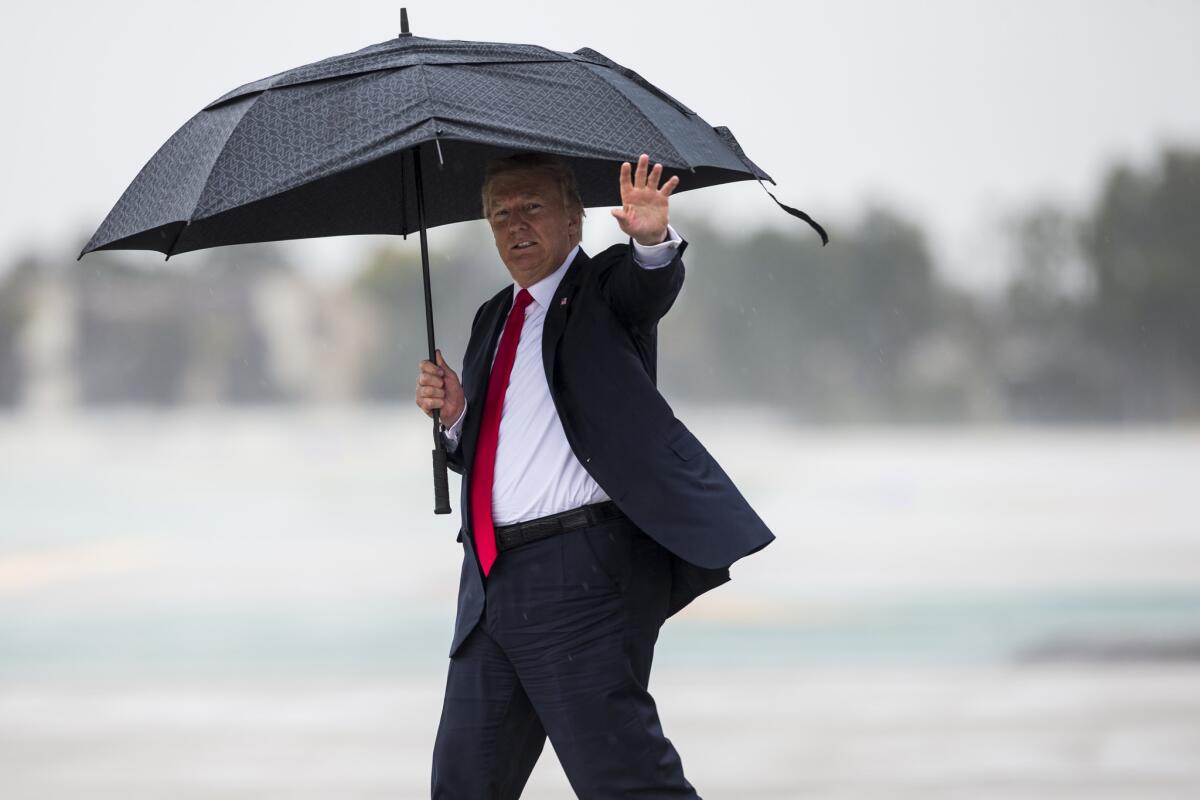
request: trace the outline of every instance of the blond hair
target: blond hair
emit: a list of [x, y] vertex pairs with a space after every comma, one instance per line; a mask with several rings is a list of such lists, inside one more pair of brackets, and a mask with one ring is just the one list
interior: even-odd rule
[[574, 173], [563, 159], [554, 155], [542, 153], [522, 153], [492, 160], [486, 166], [481, 189], [482, 216], [486, 219], [488, 215], [489, 192], [493, 180], [501, 176], [518, 172], [539, 171], [549, 175], [558, 186], [564, 205], [564, 209], [570, 212], [579, 212], [581, 217], [586, 215]]

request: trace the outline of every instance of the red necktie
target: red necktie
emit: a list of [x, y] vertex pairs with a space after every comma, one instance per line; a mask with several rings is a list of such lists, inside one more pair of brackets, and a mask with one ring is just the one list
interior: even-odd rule
[[527, 289], [520, 289], [506, 322], [491, 370], [479, 437], [472, 467], [470, 492], [472, 531], [479, 562], [486, 577], [497, 557], [492, 511], [492, 492], [500, 423], [506, 389], [508, 385], [525, 316], [524, 310], [533, 299]]

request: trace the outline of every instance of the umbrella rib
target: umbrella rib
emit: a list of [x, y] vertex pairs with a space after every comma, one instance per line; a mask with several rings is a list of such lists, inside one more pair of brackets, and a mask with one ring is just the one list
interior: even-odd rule
[[[240, 127], [253, 108], [266, 93], [276, 87], [272, 86], [259, 91], [255, 97], [247, 103], [246, 108], [243, 112], [237, 123], [231, 127], [228, 134], [226, 135], [225, 142], [217, 153], [217, 161], [224, 150], [225, 146]], [[172, 244], [172, 250], [184, 231], [196, 218], [196, 212], [209, 186], [212, 176], [212, 168], [210, 167], [209, 173], [205, 180], [204, 186], [202, 187], [192, 211], [187, 220], [184, 220], [185, 226]], [[301, 181], [300, 183], [278, 187], [266, 194], [253, 198], [246, 202], [254, 202], [293, 190], [304, 184], [307, 181]], [[286, 90], [288, 86], [278, 87], [281, 91]], [[426, 84], [426, 95], [431, 97]], [[425, 84], [424, 74], [422, 71], [422, 80]], [[218, 213], [232, 209], [221, 209]], [[207, 218], [215, 214], [209, 214], [204, 216]], [[216, 160], [213, 161], [215, 166]], [[440, 134], [440, 127], [438, 131]], [[432, 99], [430, 101], [432, 105]]]
[[650, 82], [638, 73], [610, 59], [603, 54], [590, 48], [582, 48], [571, 54], [571, 60], [607, 68], [638, 85], [647, 91], [673, 106], [682, 113], [695, 116], [695, 112], [656, 85]]
[[[427, 64], [419, 64], [418, 67], [420, 72], [422, 84], [425, 90], [429, 109], [429, 119], [434, 123], [434, 128], [435, 140], [442, 132], [440, 125], [437, 121], [438, 115], [434, 113], [436, 106], [432, 93], [429, 87], [428, 76], [426, 68]], [[439, 163], [441, 157], [440, 148], [439, 150]]]
[[[646, 123], [650, 127], [659, 133], [660, 137], [670, 146], [670, 138], [664, 134], [657, 124], [650, 119], [640, 107], [610, 83], [594, 71], [591, 67], [597, 67], [601, 69], [609, 68], [589, 62], [583, 62], [589, 65], [582, 68], [590, 80], [602, 84], [606, 89], [615, 93], [631, 107]], [[693, 166], [684, 159], [682, 155], [672, 146], [671, 151], [678, 160], [680, 166], [694, 171]], [[663, 160], [657, 157], [656, 161]]]
[[[281, 90], [328, 81], [333, 81], [378, 73], [391, 72], [430, 65], [424, 62], [418, 63], [383, 66], [354, 70], [343, 73], [317, 76], [287, 83], [281, 82], [239, 93], [240, 87], [210, 103], [201, 110], [208, 111], [253, 94], [261, 94], [271, 90]], [[577, 60], [564, 56], [560, 58], [527, 58], [511, 60], [500, 59], [464, 62], [447, 62], [435, 66], [465, 67], [470, 68], [493, 65], [538, 64], [570, 62]], [[273, 78], [282, 78], [286, 73], [272, 75], [251, 83], [256, 83]]]
[[246, 104], [246, 108], [233, 126], [229, 130], [222, 145], [217, 151], [215, 159], [210, 167], [203, 186], [198, 194], [192, 210], [171, 245], [166, 254], [168, 259], [184, 233], [195, 218], [202, 199], [203, 199], [212, 179], [214, 169], [230, 140], [252, 109], [266, 93], [265, 89]]
[[190, 220], [184, 220], [183, 223], [165, 252], [165, 256], [164, 261], [169, 261], [169, 259], [174, 252], [176, 246], [180, 240], [184, 232], [190, 225]]

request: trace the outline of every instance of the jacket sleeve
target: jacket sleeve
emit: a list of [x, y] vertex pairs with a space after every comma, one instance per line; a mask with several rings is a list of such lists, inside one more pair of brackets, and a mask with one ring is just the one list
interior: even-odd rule
[[461, 449], [456, 442], [452, 445], [448, 440], [444, 442], [447, 455], [447, 468], [462, 476], [464, 470], [464, 464]]
[[[443, 431], [442, 436], [447, 454], [447, 467], [460, 475], [464, 474], [465, 462], [461, 439], [463, 429], [467, 415], [470, 409], [465, 397], [467, 388], [464, 384], [464, 410], [452, 428], [456, 434], [452, 441]], [[473, 319], [471, 327], [471, 340], [475, 338], [475, 330], [487, 302], [479, 306]], [[467, 355], [464, 355], [464, 359], [460, 367], [461, 373], [465, 378]]]
[[681, 257], [688, 243], [684, 240], [678, 247], [672, 260], [665, 266], [650, 269], [639, 266], [633, 259], [633, 245], [617, 245], [602, 253], [607, 263], [599, 276], [600, 292], [614, 312], [631, 326], [644, 329], [652, 328], [670, 309], [679, 293], [684, 279], [684, 265]]
[[468, 410], [468, 405], [464, 397], [464, 409], [453, 426], [443, 427], [442, 437], [447, 455], [447, 464], [450, 469], [461, 475], [464, 468], [461, 440], [462, 429]]

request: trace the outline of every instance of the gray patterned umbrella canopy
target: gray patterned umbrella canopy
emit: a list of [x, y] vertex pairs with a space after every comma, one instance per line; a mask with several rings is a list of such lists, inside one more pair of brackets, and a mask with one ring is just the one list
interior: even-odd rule
[[[714, 128], [681, 103], [591, 48], [565, 54], [537, 46], [430, 39], [403, 34], [397, 38], [246, 84], [209, 104], [180, 128], [148, 162], [82, 250], [147, 249], [171, 255], [219, 245], [351, 234], [407, 234], [419, 230], [413, 157], [415, 149], [423, 176], [425, 227], [480, 218], [479, 189], [487, 160], [525, 150], [565, 156], [576, 172], [585, 206], [619, 206], [618, 165], [645, 152], [664, 165], [663, 181], [678, 173], [677, 192], [745, 179], [771, 179], [744, 154], [728, 128]], [[808, 221], [824, 234], [805, 214], [783, 207]]]
[[[213, 101], [181, 127], [145, 165], [79, 255], [103, 249], [144, 249], [171, 255], [222, 245], [353, 234], [403, 234], [420, 231], [429, 360], [435, 351], [426, 228], [481, 217], [480, 189], [486, 164], [493, 158], [524, 151], [562, 155], [573, 167], [585, 206], [620, 206], [618, 169], [644, 152], [664, 166], [662, 180], [679, 175], [676, 192], [745, 179], [772, 180], [745, 155], [728, 128], [714, 128], [682, 104], [632, 72], [589, 48], [566, 54], [536, 46], [429, 39], [410, 35], [404, 10], [400, 37], [247, 84]], [[436, 513], [449, 513], [445, 450], [435, 409], [433, 454]], [[803, 212], [779, 204], [788, 212], [805, 220], [827, 241], [824, 231]]]

